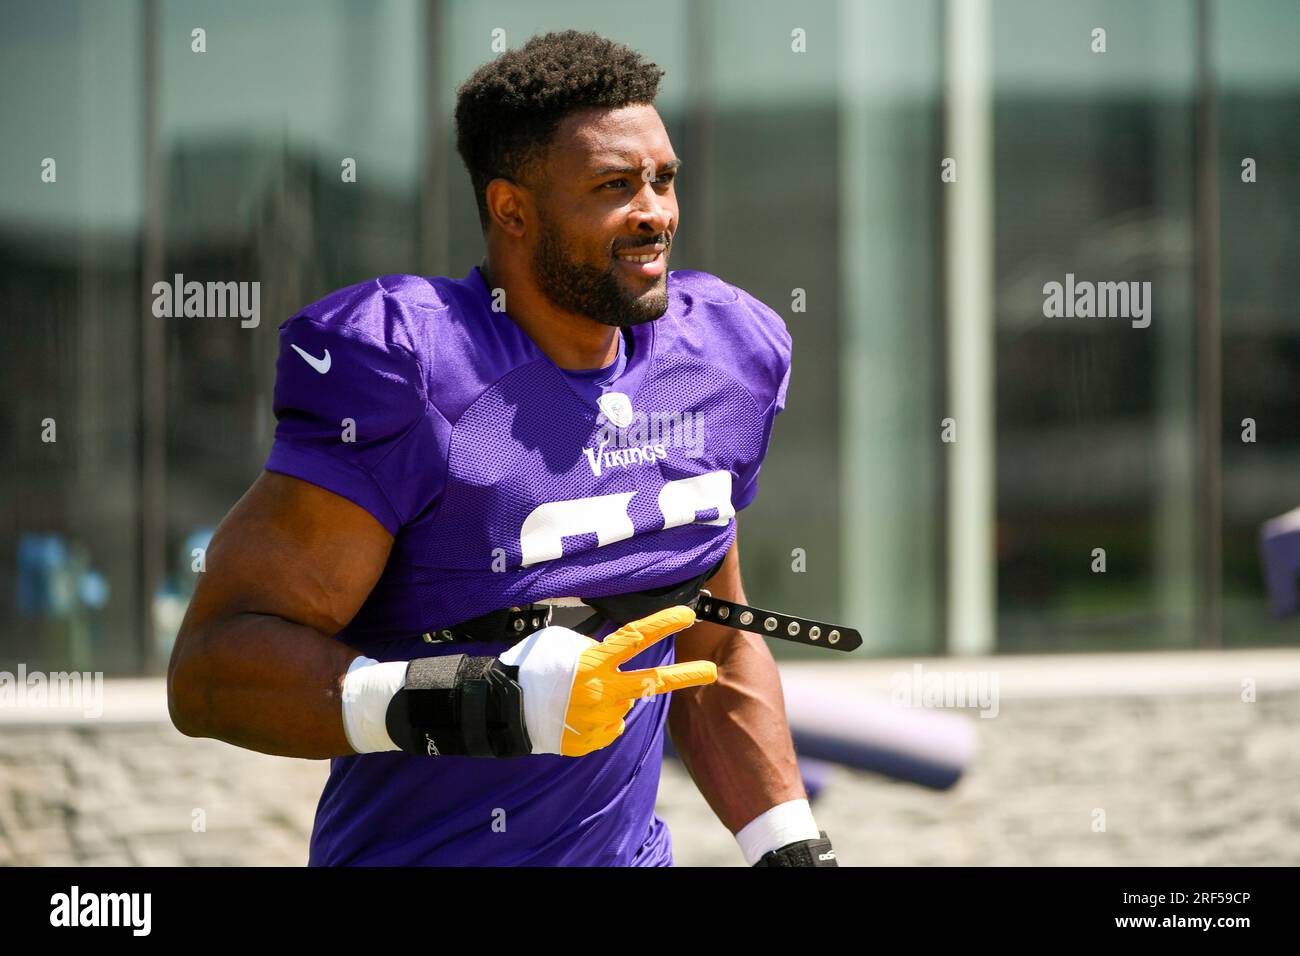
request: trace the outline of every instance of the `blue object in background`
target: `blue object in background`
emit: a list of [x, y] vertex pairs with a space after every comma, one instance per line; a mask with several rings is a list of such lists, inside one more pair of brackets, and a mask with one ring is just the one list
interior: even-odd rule
[[25, 534], [18, 536], [17, 608], [22, 616], [33, 617], [67, 615], [81, 608], [99, 610], [106, 605], [110, 596], [110, 587], [103, 574], [94, 570], [80, 570], [86, 564], [84, 549], [79, 549], [80, 558], [75, 557], [62, 536], [55, 534]]
[[110, 589], [106, 579], [100, 572], [91, 570], [80, 575], [78, 582], [78, 596], [82, 605], [93, 610], [100, 610], [107, 604], [110, 594]]
[[27, 617], [35, 617], [66, 612], [70, 609], [68, 597], [59, 586], [60, 573], [66, 568], [68, 561], [68, 550], [64, 540], [60, 535], [24, 533], [18, 537], [17, 607], [20, 614]]
[[1300, 507], [1292, 511], [1268, 521], [1261, 527], [1260, 538], [1261, 559], [1273, 613], [1280, 618], [1300, 612]]
[[98, 657], [97, 647], [102, 632], [99, 613], [107, 604], [111, 595], [110, 585], [104, 574], [92, 568], [90, 547], [84, 542], [53, 533], [24, 533], [17, 537], [17, 608], [20, 615], [35, 621], [31, 628], [39, 643], [39, 658], [46, 668], [88, 669]]

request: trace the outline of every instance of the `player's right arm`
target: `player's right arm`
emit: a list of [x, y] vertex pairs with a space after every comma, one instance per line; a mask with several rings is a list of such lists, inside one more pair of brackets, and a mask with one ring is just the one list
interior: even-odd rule
[[[498, 658], [465, 656], [454, 678], [434, 672], [445, 660], [377, 663], [328, 636], [341, 630], [361, 606], [385, 566], [393, 539], [366, 511], [332, 493], [287, 476], [265, 472], [221, 524], [208, 549], [207, 564], [178, 636], [168, 673], [169, 706], [174, 724], [186, 735], [213, 737], [241, 747], [281, 756], [321, 758], [401, 748], [412, 753], [505, 756], [545, 753], [581, 756], [611, 744], [624, 730], [624, 719], [639, 698], [716, 681], [716, 667], [708, 661], [685, 662], [639, 671], [621, 671], [619, 667], [654, 643], [693, 624], [695, 612], [684, 606], [668, 608], [621, 628], [601, 643], [563, 627], [542, 628]], [[465, 695], [486, 699], [482, 718], [471, 718]], [[457, 721], [442, 719], [447, 711], [459, 712]]]
[[360, 655], [335, 637], [354, 616], [381, 576], [400, 526], [438, 497], [445, 452], [445, 423], [430, 414], [424, 377], [410, 342], [396, 341], [391, 330], [404, 331], [403, 303], [376, 281], [341, 290], [282, 325], [274, 391], [275, 439], [266, 469], [217, 529], [173, 652], [168, 673], [169, 706], [174, 724], [185, 734], [218, 738], [239, 746], [279, 755], [321, 758], [355, 753], [347, 737], [341, 696], [348, 665]]
[[332, 637], [348, 623], [369, 594], [387, 562], [394, 538], [364, 508], [314, 485], [282, 474], [264, 472], [219, 526], [207, 550], [205, 565], [177, 639], [168, 670], [168, 703], [174, 725], [188, 736], [213, 737], [241, 747], [281, 756], [323, 758], [355, 753], [345, 734], [341, 696], [344, 676], [358, 653]]

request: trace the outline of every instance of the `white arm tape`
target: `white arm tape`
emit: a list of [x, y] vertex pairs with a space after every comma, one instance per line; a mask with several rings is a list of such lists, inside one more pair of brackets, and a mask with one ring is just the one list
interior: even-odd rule
[[747, 865], [752, 866], [768, 852], [796, 842], [820, 838], [820, 832], [815, 822], [807, 799], [797, 799], [774, 806], [743, 827], [735, 836], [740, 846]]
[[566, 714], [582, 651], [594, 644], [593, 640], [570, 629], [555, 624], [535, 632], [500, 655], [499, 659], [505, 664], [519, 667], [519, 683], [523, 690], [525, 724], [533, 744], [532, 754], [561, 754]]
[[389, 703], [404, 684], [408, 665], [406, 661], [382, 663], [360, 655], [350, 665], [343, 683], [342, 696], [343, 722], [348, 741], [357, 753], [396, 751], [400, 749], [392, 740], [386, 729], [386, 716]]

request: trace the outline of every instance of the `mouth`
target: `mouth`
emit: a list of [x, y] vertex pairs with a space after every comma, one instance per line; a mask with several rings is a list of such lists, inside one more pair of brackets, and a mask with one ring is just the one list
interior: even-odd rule
[[630, 272], [643, 277], [652, 278], [663, 274], [666, 268], [666, 259], [667, 243], [662, 243], [622, 249], [615, 256], [621, 266]]

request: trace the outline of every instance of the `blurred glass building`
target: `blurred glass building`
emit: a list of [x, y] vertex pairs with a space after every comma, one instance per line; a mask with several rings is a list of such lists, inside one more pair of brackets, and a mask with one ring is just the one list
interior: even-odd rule
[[[939, 0], [665, 0], [655, 3], [436, 0], [235, 2], [9, 3], [0, 33], [0, 392], [3, 396], [0, 668], [92, 668], [120, 674], [161, 672], [209, 533], [262, 467], [273, 432], [271, 398], [279, 322], [332, 289], [388, 272], [463, 275], [482, 255], [473, 196], [451, 139], [455, 88], [480, 63], [546, 29], [588, 28], [637, 48], [667, 71], [658, 106], [684, 165], [674, 268], [704, 269], [747, 289], [784, 315], [795, 340], [793, 379], [755, 504], [740, 521], [747, 590], [755, 602], [857, 624], [876, 655], [1294, 644], [1296, 624], [1270, 619], [1256, 553], [1259, 523], [1300, 504], [1300, 235], [1300, 18], [1289, 0], [1107, 2]], [[1151, 323], [1044, 317], [1044, 283], [1085, 280], [1151, 282]], [[261, 321], [155, 317], [152, 287], [179, 274], [187, 280], [259, 282]]]

